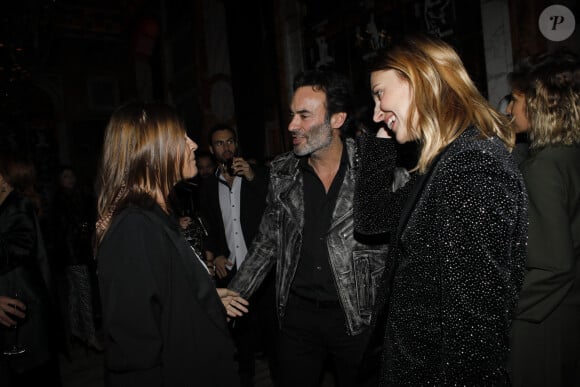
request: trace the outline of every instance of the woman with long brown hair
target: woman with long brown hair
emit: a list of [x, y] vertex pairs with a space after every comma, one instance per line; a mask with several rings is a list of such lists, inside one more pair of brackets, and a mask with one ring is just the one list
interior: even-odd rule
[[97, 234], [97, 250], [98, 272], [103, 311], [103, 324], [105, 336], [105, 377], [107, 386], [140, 386], [236, 385], [238, 380], [234, 365], [234, 348], [227, 329], [225, 304], [231, 315], [235, 314], [229, 303], [243, 307], [245, 301], [232, 292], [222, 289], [217, 292], [205, 265], [183, 237], [167, 200], [171, 188], [180, 180], [194, 176], [197, 172], [194, 153], [197, 146], [187, 135], [183, 124], [173, 108], [162, 104], [133, 102], [120, 107], [112, 116], [106, 129], [99, 186]]

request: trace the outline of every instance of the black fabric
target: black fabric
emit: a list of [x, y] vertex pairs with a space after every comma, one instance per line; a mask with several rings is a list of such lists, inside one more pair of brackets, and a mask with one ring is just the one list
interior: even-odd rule
[[[0, 295], [9, 296], [14, 288], [18, 288], [22, 294], [21, 299], [27, 306], [26, 317], [19, 327], [19, 342], [28, 349], [25, 353], [13, 359], [2, 358], [2, 361], [8, 363], [2, 366], [7, 367], [15, 374], [24, 377], [35, 368], [56, 358], [56, 340], [62, 338], [62, 331], [54, 312], [56, 310], [49, 290], [52, 283], [45, 250], [34, 206], [28, 199], [13, 190], [0, 206]], [[0, 330], [0, 335], [3, 339], [9, 328], [2, 326]]]
[[343, 147], [341, 161], [336, 175], [327, 193], [324, 186], [314, 170], [308, 163], [306, 158], [301, 160], [300, 167], [303, 171], [304, 214], [303, 241], [297, 270], [290, 291], [304, 298], [313, 299], [319, 301], [337, 301], [338, 297], [331, 269], [327, 244], [327, 235], [336, 203], [339, 191], [343, 183], [348, 164], [348, 157], [346, 147]]
[[239, 384], [234, 365], [234, 347], [227, 328], [226, 315], [211, 278], [182, 235], [175, 220], [156, 206], [152, 209], [126, 208], [116, 215], [98, 251], [99, 281], [103, 310], [103, 324], [106, 346], [105, 358], [106, 386], [169, 386], [214, 385], [235, 386]]

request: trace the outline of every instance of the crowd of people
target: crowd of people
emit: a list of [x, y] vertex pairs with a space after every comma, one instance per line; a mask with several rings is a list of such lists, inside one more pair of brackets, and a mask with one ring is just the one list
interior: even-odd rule
[[[6, 152], [0, 155], [0, 317], [3, 350], [14, 343], [15, 331], [25, 352], [1, 357], [0, 378], [17, 387], [51, 379], [58, 386], [58, 339], [75, 340], [104, 354], [104, 373], [106, 386], [253, 386], [257, 353], [266, 356], [274, 386], [319, 386], [325, 370], [332, 371], [335, 386], [579, 386], [580, 380], [580, 59], [568, 51], [558, 50], [535, 55], [520, 61], [506, 81], [512, 92], [504, 115], [481, 95], [452, 45], [432, 37], [414, 34], [394, 43], [374, 60], [369, 72], [376, 130], [364, 128], [352, 137], [355, 113], [352, 86], [345, 76], [329, 69], [306, 70], [295, 77], [288, 126], [293, 149], [274, 158], [268, 166], [260, 166], [244, 155], [235, 127], [221, 123], [209, 129], [207, 152], [199, 151], [174, 107], [162, 103], [130, 102], [115, 110], [106, 128], [95, 199], [76, 188], [74, 170], [63, 166], [51, 209], [52, 229], [49, 255], [59, 256], [60, 290], [44, 249], [31, 163]], [[515, 135], [527, 138], [528, 152], [514, 157]], [[400, 150], [408, 143], [418, 144], [412, 167]], [[103, 343], [95, 335], [96, 313], [102, 316]]]

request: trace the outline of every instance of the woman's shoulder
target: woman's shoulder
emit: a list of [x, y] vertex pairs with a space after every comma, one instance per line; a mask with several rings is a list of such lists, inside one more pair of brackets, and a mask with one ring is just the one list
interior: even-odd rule
[[521, 165], [521, 170], [527, 180], [531, 178], [543, 178], [547, 175], [563, 174], [569, 176], [580, 176], [580, 170], [577, 165], [580, 165], [580, 146], [571, 146], [559, 145], [553, 146], [549, 145], [533, 152]]
[[122, 238], [129, 235], [157, 235], [163, 227], [169, 225], [168, 215], [164, 217], [154, 208], [147, 208], [132, 206], [121, 209], [114, 217], [104, 239], [110, 239], [115, 235]]
[[35, 213], [35, 206], [33, 202], [28, 198], [20, 193], [16, 191], [12, 191], [5, 200], [2, 204], [2, 212], [8, 214], [26, 213], [30, 215]]
[[497, 169], [501, 169], [519, 175], [519, 171], [505, 144], [499, 138], [495, 137], [484, 138], [478, 135], [472, 135], [461, 136], [449, 146], [447, 159], [459, 169], [471, 168], [480, 169], [487, 169], [492, 172]]

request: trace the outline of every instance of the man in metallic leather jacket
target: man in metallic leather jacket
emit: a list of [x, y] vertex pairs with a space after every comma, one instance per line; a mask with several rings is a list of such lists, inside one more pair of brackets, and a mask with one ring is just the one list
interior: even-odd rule
[[294, 82], [294, 94], [291, 106], [292, 118], [288, 128], [292, 135], [294, 151], [280, 155], [272, 162], [267, 205], [259, 230], [242, 265], [229, 286], [247, 299], [258, 288], [272, 267], [276, 264], [276, 297], [280, 336], [279, 348], [280, 382], [282, 386], [312, 385], [319, 380], [326, 358], [330, 357], [334, 364], [339, 385], [356, 385], [358, 368], [361, 363], [368, 336], [376, 291], [385, 268], [387, 244], [365, 244], [356, 240], [354, 235], [353, 204], [357, 153], [354, 140], [342, 138], [350, 119], [350, 93], [347, 80], [335, 73], [314, 71], [300, 74]]

